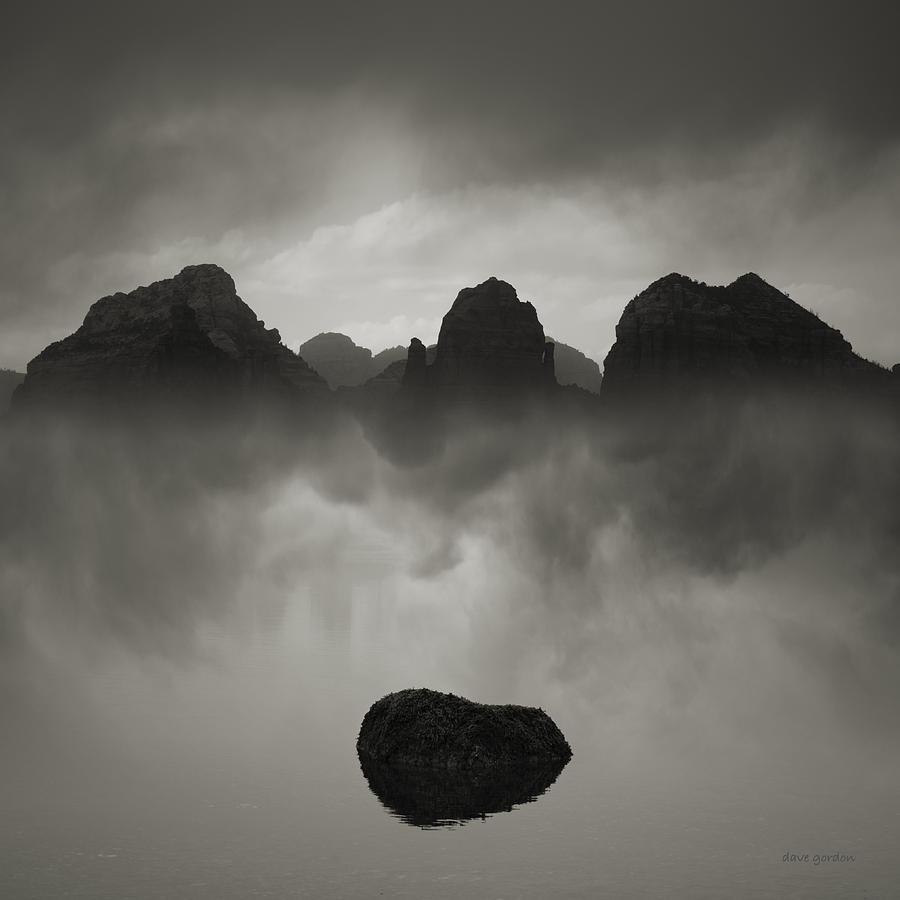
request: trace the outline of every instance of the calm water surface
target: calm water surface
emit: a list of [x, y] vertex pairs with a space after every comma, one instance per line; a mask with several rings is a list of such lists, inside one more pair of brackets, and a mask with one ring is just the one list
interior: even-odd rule
[[[446, 596], [425, 602], [395, 593], [374, 566], [355, 579], [300, 586], [282, 603], [234, 628], [204, 628], [201, 653], [187, 660], [112, 654], [95, 661], [64, 710], [52, 706], [53, 686], [47, 686], [47, 716], [26, 712], [4, 738], [9, 763], [2, 793], [0, 896], [11, 900], [289, 897], [532, 898], [562, 897], [809, 898], [884, 898], [900, 896], [897, 781], [883, 769], [812, 744], [779, 754], [748, 740], [745, 747], [721, 744], [710, 729], [710, 747], [696, 724], [646, 732], [618, 714], [596, 682], [553, 678], [553, 666], [511, 664], [502, 654], [481, 652], [462, 598]], [[491, 702], [526, 702], [548, 709], [573, 745], [575, 756], [548, 791], [533, 802], [459, 825], [433, 829], [414, 828], [383, 806], [367, 785], [355, 753], [356, 732], [369, 704], [390, 690], [425, 685]], [[854, 862], [812, 864], [813, 854], [854, 855]], [[784, 853], [810, 854], [810, 862], [783, 863]]]

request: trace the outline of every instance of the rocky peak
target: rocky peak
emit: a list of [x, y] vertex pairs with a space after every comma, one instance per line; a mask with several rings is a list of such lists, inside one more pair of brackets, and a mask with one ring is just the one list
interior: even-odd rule
[[752, 271], [740, 276], [728, 286], [730, 289], [737, 288], [744, 288], [750, 290], [767, 290], [779, 292], [758, 275]]
[[675, 273], [658, 280], [627, 304], [616, 329], [616, 341], [605, 360], [603, 395], [620, 396], [645, 389], [656, 393], [699, 381], [720, 384], [749, 383], [762, 378], [796, 378], [843, 383], [882, 376], [880, 368], [859, 358], [842, 335], [754, 273], [747, 273], [727, 286], [710, 286]]
[[699, 283], [690, 277], [677, 272], [673, 272], [659, 278], [651, 284], [648, 290], [655, 289], [660, 290], [677, 286], [688, 287], [693, 286]]
[[442, 322], [434, 363], [427, 368], [429, 384], [445, 389], [498, 388], [502, 389], [532, 387], [547, 383], [552, 376], [552, 353], [545, 366], [545, 336], [533, 304], [519, 300], [515, 290], [509, 283], [493, 277], [475, 287], [461, 290]]
[[121, 402], [145, 394], [172, 396], [235, 396], [259, 390], [288, 394], [298, 389], [323, 389], [325, 383], [295, 354], [282, 345], [277, 329], [265, 329], [265, 325], [237, 294], [232, 277], [216, 264], [188, 266], [175, 276], [132, 291], [103, 297], [91, 306], [81, 327], [67, 338], [52, 344], [28, 364], [26, 379], [14, 398], [17, 406], [68, 399]]
[[[512, 307], [521, 303], [513, 286], [509, 283], [492, 276], [485, 281], [473, 288], [465, 288], [460, 291], [451, 308], [451, 313], [464, 314], [467, 310], [478, 309], [488, 309], [505, 306]], [[524, 304], [530, 307], [532, 304]]]
[[407, 359], [402, 378], [402, 384], [407, 387], [419, 387], [424, 385], [426, 380], [426, 348], [419, 338], [413, 337], [409, 345]]

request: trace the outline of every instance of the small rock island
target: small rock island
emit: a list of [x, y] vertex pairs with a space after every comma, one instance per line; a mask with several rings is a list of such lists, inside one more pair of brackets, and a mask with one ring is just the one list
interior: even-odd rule
[[356, 746], [361, 759], [394, 766], [482, 770], [499, 767], [541, 764], [552, 761], [566, 762], [572, 757], [572, 750], [559, 728], [542, 709], [514, 705], [491, 705], [474, 702], [458, 696], [426, 689], [407, 689], [387, 695], [372, 705], [363, 719]]

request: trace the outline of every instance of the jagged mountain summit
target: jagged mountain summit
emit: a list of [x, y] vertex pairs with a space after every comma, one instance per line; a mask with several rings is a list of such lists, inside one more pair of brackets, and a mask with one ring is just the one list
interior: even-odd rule
[[131, 291], [103, 297], [92, 305], [81, 327], [70, 336], [50, 345], [28, 364], [26, 378], [15, 394], [14, 406], [23, 407], [71, 400], [92, 403], [120, 403], [152, 397], [163, 399], [194, 399], [272, 396], [327, 390], [326, 383], [297, 355], [282, 344], [277, 329], [269, 329], [237, 294], [232, 277], [216, 264], [188, 266], [177, 275]]
[[889, 373], [856, 355], [841, 333], [751, 272], [724, 286], [710, 286], [676, 273], [660, 278], [627, 304], [616, 328], [616, 340], [605, 360], [602, 396], [616, 398], [686, 389], [703, 384], [734, 385], [759, 383], [765, 380], [856, 386], [882, 381]]
[[[710, 386], [815, 384], [900, 394], [900, 376], [859, 357], [840, 333], [751, 272], [725, 287], [708, 286], [676, 273], [660, 279], [627, 304], [616, 329], [616, 342], [607, 356], [601, 384], [596, 364], [578, 351], [547, 339], [533, 304], [520, 300], [511, 284], [494, 278], [460, 291], [443, 320], [437, 344], [427, 348], [414, 337], [403, 360], [398, 347], [376, 355], [336, 333], [322, 334], [303, 345], [334, 385], [357, 383], [350, 405], [360, 410], [373, 401], [380, 405], [398, 392], [412, 398], [423, 391], [444, 397], [501, 398], [559, 389], [567, 380], [608, 399], [663, 396], [672, 391], [704, 390]], [[129, 407], [137, 401], [208, 403], [329, 396], [328, 383], [300, 356], [282, 345], [277, 329], [268, 329], [236, 292], [232, 278], [217, 265], [197, 265], [148, 286], [102, 298], [92, 305], [79, 330], [50, 346], [29, 363], [25, 379], [12, 396], [15, 409], [70, 402]], [[570, 386], [565, 397], [590, 397]]]
[[514, 288], [507, 282], [492, 277], [475, 287], [462, 289], [442, 321], [433, 362], [428, 363], [426, 347], [415, 337], [410, 345], [403, 383], [407, 388], [425, 387], [449, 392], [466, 393], [476, 390], [521, 390], [555, 385], [553, 344], [547, 341], [533, 304], [519, 300]]
[[377, 376], [393, 363], [406, 359], [406, 348], [398, 346], [386, 349], [374, 354], [370, 349], [356, 345], [349, 336], [335, 332], [323, 332], [308, 340], [299, 347], [299, 355], [324, 378], [332, 389], [358, 386]]

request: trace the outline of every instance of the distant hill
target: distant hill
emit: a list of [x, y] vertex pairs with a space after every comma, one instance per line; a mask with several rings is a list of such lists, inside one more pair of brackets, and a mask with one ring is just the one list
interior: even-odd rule
[[561, 385], [575, 385], [598, 395], [601, 389], [602, 377], [598, 363], [575, 348], [549, 337], [555, 345], [555, 373], [557, 382]]
[[392, 363], [406, 358], [406, 349], [399, 346], [383, 350], [374, 355], [369, 349], [356, 345], [351, 338], [343, 334], [334, 332], [326, 332], [319, 334], [302, 344], [299, 349], [300, 356], [320, 374], [332, 389], [361, 385], [378, 374]]

